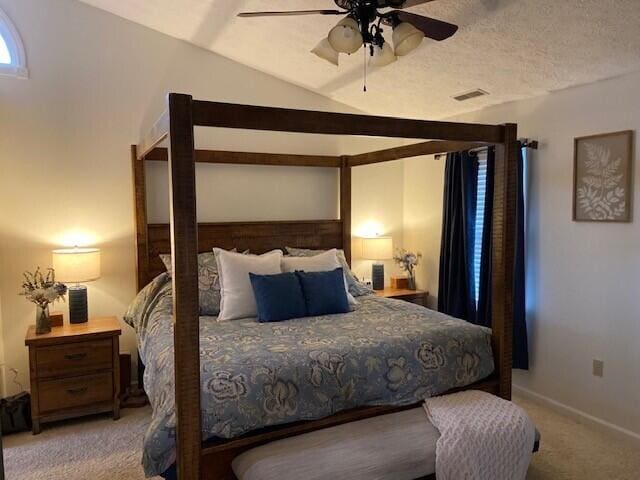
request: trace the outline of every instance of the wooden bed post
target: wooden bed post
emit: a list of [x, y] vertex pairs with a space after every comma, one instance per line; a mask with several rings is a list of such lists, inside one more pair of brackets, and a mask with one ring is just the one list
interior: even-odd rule
[[134, 186], [135, 226], [136, 250], [137, 250], [136, 261], [137, 283], [137, 291], [139, 292], [150, 281], [144, 276], [149, 269], [148, 264], [149, 255], [148, 252], [148, 226], [146, 196], [146, 188], [145, 165], [144, 159], [138, 159], [136, 145], [131, 145], [131, 151], [132, 167]]
[[496, 145], [494, 183], [492, 227], [492, 255], [491, 260], [492, 276], [491, 280], [493, 345], [496, 368], [499, 374], [499, 395], [503, 398], [511, 400], [512, 378], [513, 307], [513, 287], [515, 256], [516, 183], [517, 171], [517, 124], [505, 124], [504, 129], [504, 143]]
[[352, 256], [351, 220], [351, 169], [348, 156], [341, 157], [340, 178], [340, 219], [342, 222], [342, 239], [343, 249], [347, 263], [351, 265]]
[[[136, 252], [136, 292], [140, 292], [148, 283], [149, 259], [149, 239], [146, 194], [146, 175], [144, 158], [138, 158], [136, 145], [132, 145], [131, 150], [132, 172], [133, 173], [135, 226]], [[144, 392], [144, 384], [143, 380], [144, 372], [144, 367], [139, 353], [137, 356], [137, 385], [140, 390]]]
[[175, 374], [175, 403], [177, 422], [177, 468], [179, 480], [200, 480], [201, 430], [199, 332], [199, 310], [197, 256], [198, 252], [197, 237], [194, 131], [192, 113], [192, 96], [180, 94], [168, 94], [169, 116], [169, 162], [170, 212], [172, 265]]

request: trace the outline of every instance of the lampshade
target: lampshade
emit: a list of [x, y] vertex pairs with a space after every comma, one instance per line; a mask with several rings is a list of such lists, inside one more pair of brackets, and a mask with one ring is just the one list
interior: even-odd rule
[[337, 25], [331, 29], [327, 38], [330, 45], [337, 52], [350, 54], [356, 52], [363, 44], [363, 39], [359, 30], [359, 26], [355, 19], [348, 17], [344, 17]]
[[63, 282], [75, 283], [84, 282], [95, 280], [100, 277], [100, 250], [95, 248], [73, 248], [71, 249], [59, 249], [53, 251], [53, 269], [55, 270], [56, 280]]
[[409, 23], [405, 22], [402, 22], [394, 27], [392, 37], [395, 51], [395, 55], [400, 56], [406, 55], [418, 47], [424, 38], [424, 33]]
[[377, 67], [382, 67], [387, 65], [397, 60], [397, 58], [389, 44], [385, 42], [382, 47], [376, 46], [374, 48], [373, 54], [369, 61], [369, 65]]
[[371, 238], [362, 238], [362, 259], [379, 260], [385, 260], [393, 258], [393, 246], [391, 237], [371, 237]]
[[339, 52], [333, 49], [327, 38], [324, 38], [310, 51], [319, 57], [337, 66], [339, 65]]

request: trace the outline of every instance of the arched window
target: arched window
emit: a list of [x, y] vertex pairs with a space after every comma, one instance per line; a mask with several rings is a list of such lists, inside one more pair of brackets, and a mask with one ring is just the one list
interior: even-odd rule
[[24, 48], [18, 32], [8, 16], [0, 9], [0, 75], [8, 75], [25, 78], [28, 77], [28, 73]]

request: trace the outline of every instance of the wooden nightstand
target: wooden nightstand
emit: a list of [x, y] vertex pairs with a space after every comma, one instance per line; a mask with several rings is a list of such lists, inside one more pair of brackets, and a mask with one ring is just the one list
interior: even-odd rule
[[377, 296], [387, 298], [392, 298], [401, 300], [427, 307], [428, 292], [420, 290], [398, 289], [388, 287], [383, 290], [376, 291], [374, 292]]
[[33, 434], [40, 433], [42, 423], [60, 420], [85, 415], [112, 411], [114, 419], [119, 419], [119, 336], [121, 332], [120, 323], [116, 317], [91, 319], [84, 324], [66, 324], [60, 327], [54, 327], [49, 334], [35, 335], [35, 326], [30, 326], [26, 334], [25, 343], [29, 348], [32, 420], [33, 424]]

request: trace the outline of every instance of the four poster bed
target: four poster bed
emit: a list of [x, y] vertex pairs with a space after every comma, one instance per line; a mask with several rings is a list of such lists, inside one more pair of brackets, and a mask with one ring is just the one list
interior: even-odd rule
[[[193, 100], [190, 95], [168, 94], [167, 109], [141, 144], [132, 147], [137, 251], [137, 283], [140, 291], [165, 270], [159, 256], [171, 252], [173, 261], [171, 281], [173, 321], [171, 332], [175, 389], [175, 419], [177, 451], [174, 456], [179, 480], [230, 480], [235, 478], [231, 468], [232, 459], [245, 450], [275, 440], [343, 423], [414, 407], [417, 401], [343, 409], [320, 418], [286, 423], [253, 430], [231, 438], [217, 438], [204, 442], [201, 408], [201, 356], [206, 353], [201, 344], [198, 286], [198, 254], [216, 247], [261, 253], [286, 246], [322, 250], [335, 248], [343, 250], [347, 262], [351, 262], [351, 169], [360, 166], [415, 156], [465, 150], [485, 145], [496, 145], [492, 232], [492, 330], [485, 333], [490, 340], [489, 356], [493, 355], [492, 374], [463, 388], [481, 389], [510, 400], [512, 353], [512, 292], [513, 284], [517, 140], [516, 125], [485, 125], [426, 121], [230, 104]], [[195, 168], [195, 162], [287, 166], [332, 167], [340, 171], [340, 218], [336, 220], [212, 223], [196, 223]], [[194, 150], [194, 126], [338, 135], [358, 135], [429, 140], [421, 143], [351, 156], [296, 155]], [[148, 224], [146, 206], [145, 161], [168, 162], [171, 209], [170, 224]], [[168, 139], [168, 148], [156, 147], [164, 139]]]

